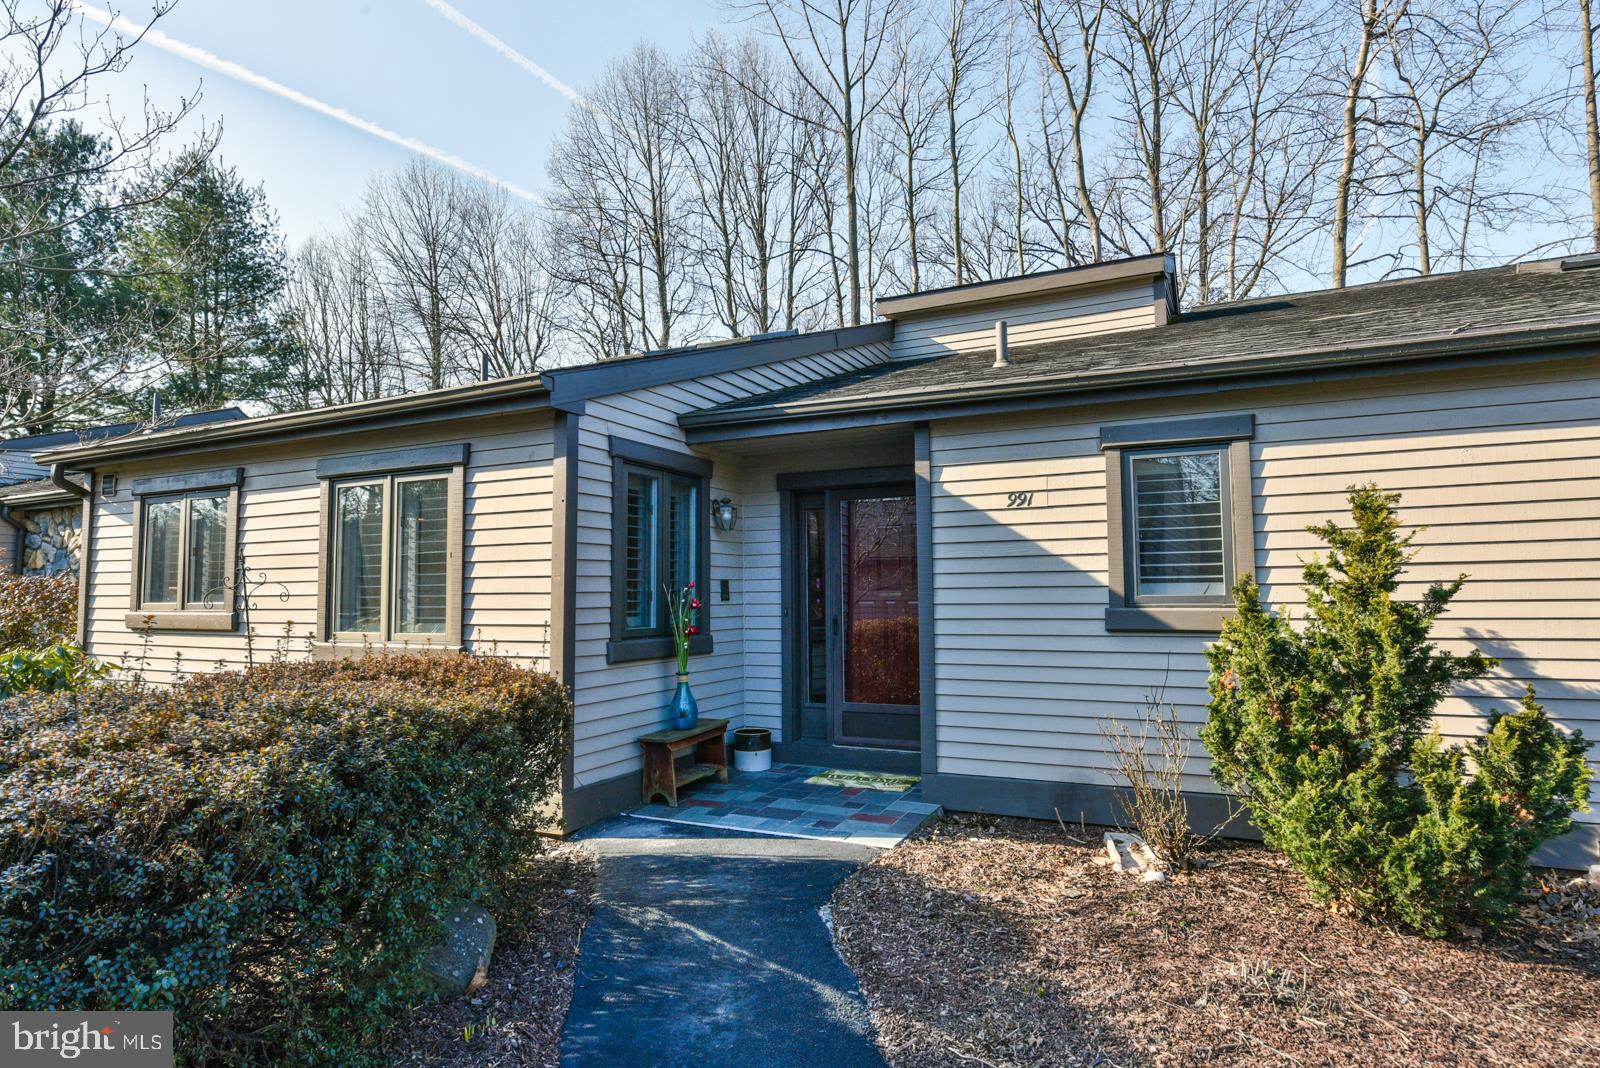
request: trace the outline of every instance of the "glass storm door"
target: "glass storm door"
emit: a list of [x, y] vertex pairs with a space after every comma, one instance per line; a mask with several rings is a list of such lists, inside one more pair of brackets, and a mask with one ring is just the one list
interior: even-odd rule
[[801, 735], [841, 745], [915, 749], [920, 745], [920, 660], [915, 497], [899, 487], [831, 492], [802, 497], [796, 502], [799, 652], [798, 674]]

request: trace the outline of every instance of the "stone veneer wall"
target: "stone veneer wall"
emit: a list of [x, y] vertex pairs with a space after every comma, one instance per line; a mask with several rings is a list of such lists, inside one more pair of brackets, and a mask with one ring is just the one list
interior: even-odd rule
[[22, 528], [21, 560], [17, 571], [26, 576], [51, 576], [66, 572], [77, 576], [81, 557], [82, 509], [79, 505], [63, 505], [30, 511], [15, 510], [11, 516]]

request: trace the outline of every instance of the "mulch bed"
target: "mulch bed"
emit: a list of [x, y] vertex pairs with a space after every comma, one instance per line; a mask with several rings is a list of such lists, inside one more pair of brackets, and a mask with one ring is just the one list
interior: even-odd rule
[[874, 1015], [884, 1056], [894, 1065], [1534, 1065], [1600, 1064], [1600, 893], [1547, 873], [1518, 922], [1486, 938], [1428, 940], [1337, 916], [1311, 902], [1299, 876], [1261, 846], [1217, 843], [1203, 854], [1208, 867], [1161, 884], [1143, 884], [1092, 862], [1102, 852], [1098, 830], [1019, 820], [949, 817], [853, 874], [835, 893], [832, 909], [841, 951], [858, 976]]
[[558, 1066], [561, 1038], [572, 990], [579, 939], [591, 912], [598, 870], [593, 854], [578, 844], [549, 845], [532, 863], [519, 898], [524, 910], [520, 916], [500, 921], [502, 933], [491, 960], [488, 983], [470, 996], [429, 1002], [415, 1011], [397, 1033], [395, 1065], [488, 1068], [495, 1066]]

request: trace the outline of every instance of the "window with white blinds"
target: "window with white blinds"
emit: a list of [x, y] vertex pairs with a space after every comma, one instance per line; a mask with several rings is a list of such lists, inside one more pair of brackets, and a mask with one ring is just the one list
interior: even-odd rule
[[1226, 496], [1226, 447], [1208, 447], [1126, 454], [1125, 484], [1127, 496], [1125, 507], [1130, 523], [1129, 541], [1131, 592], [1135, 601], [1176, 603], [1226, 600], [1230, 588], [1228, 511]]
[[621, 577], [622, 631], [628, 637], [669, 634], [668, 599], [699, 576], [703, 515], [700, 479], [629, 464], [624, 467], [622, 573]]

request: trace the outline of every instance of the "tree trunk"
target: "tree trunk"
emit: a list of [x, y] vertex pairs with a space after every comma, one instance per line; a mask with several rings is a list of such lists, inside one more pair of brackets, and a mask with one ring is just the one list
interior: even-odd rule
[[1600, 118], [1597, 114], [1596, 93], [1596, 76], [1594, 60], [1594, 33], [1592, 19], [1591, 0], [1578, 0], [1580, 20], [1584, 102], [1586, 125], [1586, 144], [1591, 204], [1591, 236], [1595, 251], [1600, 252]]
[[1361, 33], [1356, 58], [1349, 71], [1343, 102], [1341, 118], [1342, 146], [1339, 169], [1335, 186], [1335, 204], [1332, 240], [1332, 287], [1337, 289], [1346, 286], [1350, 202], [1358, 149], [1357, 126], [1361, 94], [1370, 64], [1373, 37], [1378, 17], [1378, 0], [1363, 0]]

